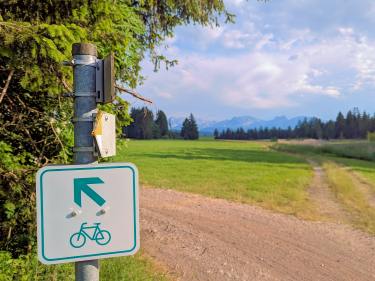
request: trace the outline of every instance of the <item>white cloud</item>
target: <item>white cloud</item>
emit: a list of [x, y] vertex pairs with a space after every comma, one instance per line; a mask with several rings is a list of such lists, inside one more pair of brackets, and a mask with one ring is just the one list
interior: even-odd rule
[[258, 42], [257, 42], [255, 46], [255, 50], [259, 51], [259, 50], [263, 49], [264, 46], [271, 44], [272, 40], [274, 37], [274, 36], [271, 32], [270, 34], [266, 34], [262, 36]]
[[201, 49], [206, 50], [211, 44], [215, 44], [221, 38], [223, 33], [224, 33], [224, 29], [223, 27], [209, 26], [202, 27], [198, 26], [192, 26], [186, 33], [182, 35], [184, 37], [183, 39], [191, 44], [198, 46]]
[[205, 38], [212, 41], [217, 39], [222, 35], [224, 28], [219, 26], [220, 27], [215, 27], [207, 26], [202, 28], [202, 33], [203, 33]]
[[232, 48], [239, 49], [244, 48], [246, 45], [246, 41], [248, 40], [249, 36], [247, 33], [242, 32], [238, 30], [230, 30], [226, 32], [225, 32], [223, 36], [223, 45], [228, 48]]
[[338, 88], [333, 86], [324, 87], [320, 85], [314, 85], [312, 84], [308, 81], [309, 79], [308, 75], [303, 75], [302, 79], [298, 81], [295, 85], [295, 92], [298, 92], [310, 94], [320, 94], [329, 96], [333, 97], [337, 97], [340, 96], [340, 92]]
[[239, 7], [243, 5], [246, 1], [244, 0], [226, 0], [225, 3], [227, 5], [232, 5], [236, 7]]
[[157, 96], [165, 99], [172, 99], [173, 97], [173, 95], [171, 93], [163, 91], [161, 91], [157, 93]]
[[354, 34], [354, 32], [352, 28], [348, 27], [341, 27], [337, 30], [343, 35], [346, 36], [350, 35], [349, 36]]

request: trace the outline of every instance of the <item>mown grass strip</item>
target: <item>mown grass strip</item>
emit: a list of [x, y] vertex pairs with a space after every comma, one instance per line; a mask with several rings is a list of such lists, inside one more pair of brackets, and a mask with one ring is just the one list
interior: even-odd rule
[[328, 182], [338, 200], [352, 216], [351, 219], [352, 222], [355, 226], [372, 234], [375, 234], [375, 209], [370, 206], [364, 194], [360, 192], [353, 181], [352, 177], [349, 172], [343, 169], [336, 164], [332, 162], [326, 162], [322, 165], [327, 175]]
[[356, 172], [372, 185], [375, 187], [375, 162], [366, 161], [353, 159], [342, 158], [336, 157], [332, 157], [331, 160], [338, 163], [346, 166], [353, 170], [355, 172]]

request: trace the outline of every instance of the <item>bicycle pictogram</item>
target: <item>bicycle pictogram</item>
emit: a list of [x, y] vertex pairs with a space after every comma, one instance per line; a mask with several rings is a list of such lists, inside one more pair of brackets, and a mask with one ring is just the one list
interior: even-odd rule
[[81, 224], [80, 230], [77, 232], [72, 234], [70, 238], [70, 245], [75, 248], [80, 248], [84, 246], [86, 242], [87, 238], [91, 240], [96, 242], [99, 245], [106, 245], [110, 242], [111, 238], [111, 235], [109, 231], [101, 229], [99, 228], [100, 223], [96, 223], [95, 222], [93, 226], [86, 226], [87, 222]]

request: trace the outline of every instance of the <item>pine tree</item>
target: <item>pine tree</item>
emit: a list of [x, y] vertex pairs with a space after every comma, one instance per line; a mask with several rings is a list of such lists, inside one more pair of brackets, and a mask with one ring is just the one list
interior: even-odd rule
[[218, 139], [219, 137], [219, 133], [218, 129], [215, 128], [214, 133], [215, 134], [213, 134], [215, 139]]
[[180, 134], [181, 137], [186, 140], [187, 139], [189, 139], [189, 133], [190, 127], [190, 123], [188, 118], [185, 118], [184, 122], [183, 122]]
[[323, 137], [328, 140], [330, 139], [334, 139], [335, 137], [335, 122], [333, 121], [329, 121], [325, 124], [324, 128], [324, 132]]
[[160, 110], [157, 113], [157, 117], [155, 122], [159, 128], [161, 138], [167, 136], [169, 131], [168, 127], [168, 123], [167, 118], [164, 112]]
[[194, 140], [195, 140], [199, 138], [199, 133], [197, 124], [195, 119], [193, 115], [194, 114], [190, 114], [189, 121], [189, 139]]
[[180, 134], [181, 137], [187, 140], [187, 139], [191, 140], [195, 140], [199, 138], [199, 133], [197, 124], [193, 114], [190, 114], [190, 116], [184, 120]]
[[160, 132], [158, 126], [155, 124], [152, 111], [145, 107], [142, 108], [132, 108], [131, 113], [131, 117], [133, 121], [129, 126], [125, 128], [125, 134], [130, 138], [141, 139], [145, 139], [160, 138]]
[[335, 130], [335, 138], [344, 138], [345, 123], [345, 119], [343, 114], [340, 112], [339, 112], [336, 119]]
[[152, 137], [155, 139], [160, 139], [161, 137], [160, 127], [154, 122], [152, 124]]

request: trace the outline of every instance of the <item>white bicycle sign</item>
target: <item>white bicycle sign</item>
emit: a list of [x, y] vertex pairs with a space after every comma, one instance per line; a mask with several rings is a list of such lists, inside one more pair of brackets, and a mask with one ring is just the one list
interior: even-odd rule
[[[75, 248], [80, 248], [84, 246], [86, 242], [87, 238], [91, 240], [96, 242], [99, 245], [106, 245], [110, 242], [111, 238], [111, 235], [109, 231], [101, 229], [99, 228], [100, 223], [96, 223], [95, 222], [93, 226], [86, 226], [88, 222], [82, 223], [79, 231], [71, 235], [70, 240], [70, 245]], [[89, 230], [91, 231], [86, 231]]]

